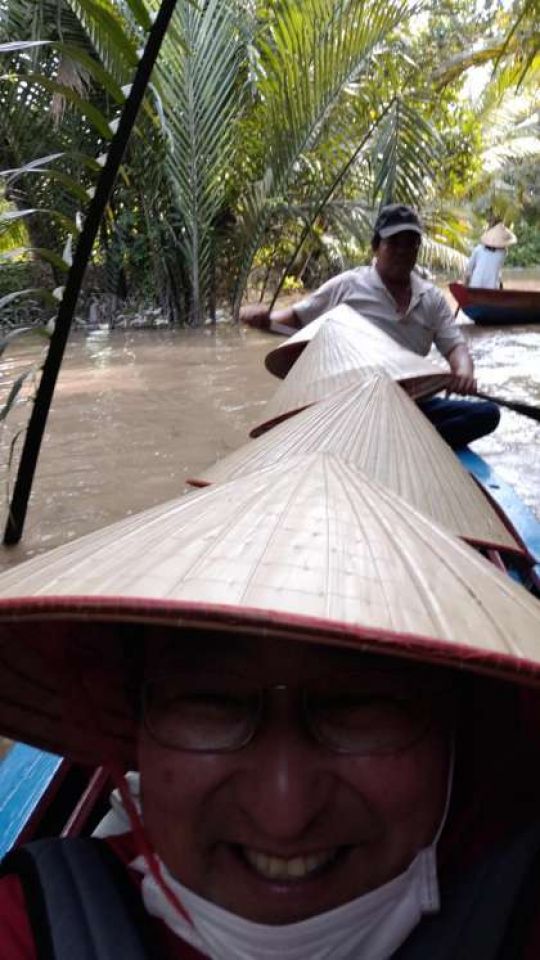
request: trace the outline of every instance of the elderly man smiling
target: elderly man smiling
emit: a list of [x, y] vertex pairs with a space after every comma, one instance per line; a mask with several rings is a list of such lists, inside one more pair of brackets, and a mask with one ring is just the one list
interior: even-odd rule
[[40, 841], [7, 858], [0, 884], [1, 959], [188, 960], [529, 960], [538, 956], [539, 783], [537, 773], [540, 608], [537, 601], [481, 557], [347, 465], [327, 455], [316, 455], [291, 465], [197, 492], [34, 559], [0, 577], [0, 731], [88, 763], [108, 765], [119, 786], [96, 840]]
[[[347, 652], [280, 641], [233, 641], [226, 646], [218, 639], [202, 639], [195, 652], [163, 653], [163, 641], [151, 645], [145, 719], [140, 739], [139, 754], [145, 823], [157, 849], [165, 854], [172, 873], [193, 890], [238, 915], [263, 924], [291, 924], [329, 911], [388, 883], [408, 868], [411, 872], [402, 892], [414, 909], [405, 922], [415, 919], [418, 902], [430, 906], [429, 876], [435, 865], [428, 852], [442, 822], [449, 781], [449, 707], [445, 679], [417, 666], [381, 662]], [[393, 892], [387, 889], [378, 908], [392, 925]], [[397, 917], [393, 937], [404, 932]], [[376, 897], [367, 903], [369, 913], [377, 908]], [[352, 912], [357, 920], [362, 911], [357, 906]]]
[[[416, 212], [410, 207], [400, 204], [391, 204], [382, 208], [375, 223], [371, 245], [375, 260], [374, 264], [352, 269], [333, 277], [305, 299], [288, 308], [270, 312], [267, 306], [259, 304], [243, 308], [240, 315], [242, 320], [252, 326], [280, 333], [293, 333], [333, 307], [343, 303], [347, 304], [406, 348], [421, 355], [426, 355], [434, 344], [447, 361], [453, 375], [450, 390], [459, 394], [475, 393], [476, 386], [473, 361], [462, 333], [442, 292], [436, 286], [421, 279], [414, 269], [420, 251], [423, 226]], [[496, 404], [488, 401], [453, 400], [438, 397], [418, 402], [419, 406], [451, 447], [461, 447], [495, 430], [501, 415]]]

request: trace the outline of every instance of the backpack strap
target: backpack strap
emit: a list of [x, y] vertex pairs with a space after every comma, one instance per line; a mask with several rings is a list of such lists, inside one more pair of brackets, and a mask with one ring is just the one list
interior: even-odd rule
[[538, 920], [538, 907], [540, 900], [540, 823], [536, 823], [511, 838], [462, 875], [441, 886], [441, 913], [425, 918], [396, 953], [395, 960], [505, 960], [522, 960], [533, 924]]
[[130, 880], [125, 867], [104, 842], [87, 838], [58, 839], [54, 838], [35, 841], [14, 851], [6, 857], [2, 865], [2, 874], [18, 875], [24, 889], [29, 919], [33, 931], [38, 960], [146, 960], [159, 960], [151, 936], [150, 923], [137, 891]]

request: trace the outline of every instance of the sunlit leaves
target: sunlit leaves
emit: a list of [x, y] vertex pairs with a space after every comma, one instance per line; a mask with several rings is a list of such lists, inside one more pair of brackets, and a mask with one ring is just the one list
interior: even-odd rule
[[[338, 105], [353, 82], [370, 85], [379, 65], [377, 58], [399, 24], [403, 26], [414, 10], [412, 6], [400, 0], [367, 0], [361, 5], [351, 0], [280, 0], [273, 8], [266, 34], [258, 39], [261, 53], [258, 87], [262, 102], [259, 116], [266, 167], [256, 182], [243, 194], [241, 209], [245, 240], [237, 292], [237, 302], [241, 295], [253, 257], [271, 217], [276, 202], [284, 196], [294, 180], [302, 159], [317, 143], [331, 121]], [[355, 144], [350, 144], [344, 162], [355, 152]], [[377, 116], [379, 106], [376, 101], [373, 105]]]
[[210, 0], [199, 8], [184, 2], [178, 5], [162, 49], [157, 71], [167, 143], [166, 168], [183, 226], [177, 239], [190, 279], [191, 323], [199, 322], [206, 309], [212, 277], [216, 221], [224, 204], [227, 191], [227, 172], [232, 164], [235, 147], [235, 123], [243, 109], [242, 75], [245, 51], [243, 34], [239, 27], [239, 9], [225, 0]]
[[374, 138], [372, 154], [376, 175], [373, 186], [373, 199], [381, 203], [404, 202], [414, 205], [426, 192], [426, 185], [433, 173], [437, 157], [440, 153], [440, 140], [435, 126], [422, 117], [418, 104], [399, 97], [378, 129]]

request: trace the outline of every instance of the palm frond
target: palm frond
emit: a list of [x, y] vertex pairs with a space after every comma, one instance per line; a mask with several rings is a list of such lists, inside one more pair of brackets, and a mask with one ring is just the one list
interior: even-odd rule
[[199, 9], [185, 2], [178, 5], [158, 63], [157, 74], [168, 139], [167, 172], [172, 188], [177, 209], [183, 224], [178, 240], [190, 278], [191, 294], [190, 323], [199, 323], [204, 314], [211, 284], [214, 227], [228, 189], [227, 178], [235, 145], [235, 125], [243, 106], [241, 70], [244, 62], [245, 39], [238, 27], [237, 10], [225, 0], [209, 0]]
[[260, 177], [246, 189], [241, 200], [240, 211], [244, 240], [235, 300], [238, 306], [254, 256], [272, 214], [273, 206], [288, 189], [300, 158], [314, 146], [341, 95], [361, 73], [374, 66], [373, 58], [395, 28], [413, 14], [413, 6], [400, 0], [368, 0], [360, 5], [354, 0], [278, 0], [266, 33], [259, 41], [261, 54], [258, 88], [262, 103], [261, 124], [264, 131], [263, 155], [266, 159], [266, 168]]
[[473, 67], [478, 67], [494, 63], [500, 55], [504, 42], [504, 36], [499, 36], [494, 38], [482, 39], [472, 46], [460, 51], [437, 65], [432, 74], [432, 79], [436, 86], [443, 87], [451, 83], [464, 75], [466, 71]]
[[455, 274], [464, 274], [466, 269], [467, 261], [467, 256], [453, 246], [441, 239], [437, 239], [427, 234], [423, 238], [419, 259], [420, 264], [429, 268], [430, 270], [441, 269], [446, 272], [451, 272]]
[[399, 96], [379, 127], [372, 147], [372, 161], [375, 174], [373, 188], [373, 200], [379, 199], [381, 205], [396, 202], [419, 204], [426, 192], [427, 183], [431, 180], [441, 148], [440, 138], [435, 127], [425, 119], [415, 103]]
[[496, 70], [504, 59], [510, 54], [512, 59], [516, 60], [516, 40], [518, 40], [519, 52], [518, 63], [520, 72], [517, 87], [519, 88], [529, 73], [538, 57], [540, 50], [540, 30], [538, 26], [538, 19], [539, 13], [538, 0], [519, 0], [514, 6], [514, 13], [510, 27], [502, 46], [494, 68]]
[[101, 62], [120, 85], [128, 83], [138, 62], [138, 37], [130, 31], [129, 25], [120, 13], [118, 5], [110, 0], [66, 0], [67, 5], [83, 29], [85, 36], [91, 43]]

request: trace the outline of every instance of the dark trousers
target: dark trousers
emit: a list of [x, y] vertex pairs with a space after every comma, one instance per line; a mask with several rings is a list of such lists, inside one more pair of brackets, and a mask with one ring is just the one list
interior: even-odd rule
[[418, 401], [418, 407], [428, 418], [446, 442], [453, 448], [462, 447], [479, 438], [492, 432], [498, 425], [500, 418], [500, 411], [498, 406], [494, 403], [487, 401], [459, 399], [453, 400], [436, 397], [431, 399]]

